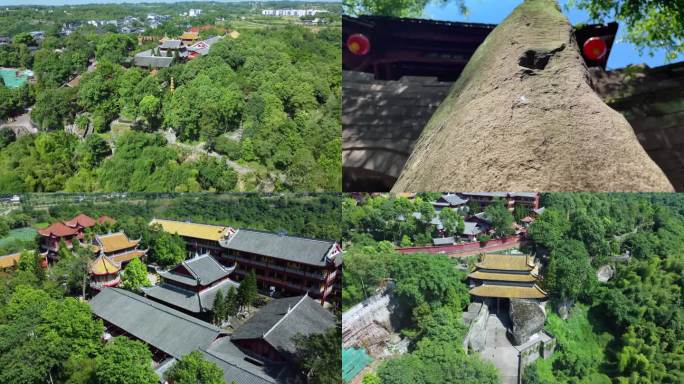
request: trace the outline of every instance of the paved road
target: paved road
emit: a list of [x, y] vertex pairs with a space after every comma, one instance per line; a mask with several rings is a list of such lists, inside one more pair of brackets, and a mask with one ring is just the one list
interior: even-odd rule
[[483, 359], [491, 362], [496, 366], [499, 371], [503, 384], [517, 384], [518, 376], [518, 364], [517, 351], [510, 342], [506, 335], [506, 328], [498, 316], [491, 314], [487, 321], [485, 349], [480, 353]]
[[38, 131], [36, 127], [31, 123], [30, 118], [30, 112], [21, 115], [14, 118], [14, 121], [0, 124], [0, 128], [9, 127], [13, 130], [18, 137], [20, 137], [29, 134], [34, 134]]

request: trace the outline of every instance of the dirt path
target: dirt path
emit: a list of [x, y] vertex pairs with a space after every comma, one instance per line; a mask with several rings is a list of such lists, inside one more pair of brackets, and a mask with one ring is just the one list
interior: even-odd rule
[[222, 160], [229, 166], [239, 174], [242, 175], [254, 172], [254, 170], [248, 167], [241, 165], [234, 161], [228, 159], [213, 151], [207, 151], [204, 147], [204, 143], [190, 144], [180, 142], [176, 141], [175, 137], [171, 138], [168, 133], [165, 135], [169, 144], [175, 145], [190, 152], [195, 156], [202, 154], [206, 155]]

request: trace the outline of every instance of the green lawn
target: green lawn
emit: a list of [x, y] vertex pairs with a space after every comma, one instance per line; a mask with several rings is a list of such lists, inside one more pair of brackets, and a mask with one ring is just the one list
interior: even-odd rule
[[23, 228], [12, 229], [8, 235], [0, 239], [0, 247], [6, 246], [12, 243], [17, 240], [24, 241], [30, 241], [34, 239], [37, 232], [35, 229], [27, 227]]

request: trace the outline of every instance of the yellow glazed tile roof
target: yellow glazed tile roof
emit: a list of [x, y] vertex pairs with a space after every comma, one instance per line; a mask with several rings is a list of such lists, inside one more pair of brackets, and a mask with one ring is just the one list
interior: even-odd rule
[[534, 264], [530, 256], [503, 255], [493, 254], [485, 254], [480, 262], [476, 264], [478, 268], [489, 269], [524, 271], [528, 271], [533, 270]]
[[134, 241], [130, 240], [123, 232], [113, 233], [115, 234], [97, 236], [98, 241], [102, 246], [104, 252], [108, 253], [113, 252], [124, 249], [129, 248], [135, 247], [139, 242], [138, 240]]
[[536, 279], [536, 277], [530, 274], [525, 274], [523, 275], [519, 274], [497, 273], [493, 273], [480, 271], [476, 271], [468, 275], [468, 277], [476, 279], [485, 280], [505, 281], [524, 282], [534, 282]]
[[187, 31], [183, 33], [180, 38], [182, 40], [194, 40], [198, 39], [199, 35], [197, 32], [191, 32]]
[[160, 224], [163, 230], [168, 233], [177, 234], [181, 236], [202, 239], [206, 240], [217, 241], [222, 238], [223, 234], [227, 227], [203, 224], [190, 223], [170, 220], [153, 219], [149, 225]]
[[113, 256], [111, 258], [114, 262], [121, 263], [127, 262], [135, 258], [138, 258], [143, 256], [147, 253], [146, 252], [145, 250], [134, 250], [136, 251], [132, 251]]
[[21, 253], [14, 253], [12, 254], [11, 254], [0, 256], [0, 268], [9, 268], [14, 266], [18, 264], [21, 257]]
[[485, 284], [475, 287], [470, 290], [470, 294], [481, 297], [512, 298], [543, 299], [547, 297], [546, 293], [536, 285], [532, 287], [509, 286], [499, 285], [490, 285]]
[[120, 267], [114, 262], [109, 258], [105, 256], [100, 256], [94, 260], [90, 263], [89, 268], [91, 273], [97, 275], [103, 275], [112, 274], [116, 273], [120, 271]]

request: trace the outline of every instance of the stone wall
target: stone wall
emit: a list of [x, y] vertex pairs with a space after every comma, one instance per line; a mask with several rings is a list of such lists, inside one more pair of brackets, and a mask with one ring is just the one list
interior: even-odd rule
[[[372, 74], [349, 71], [343, 71], [343, 91], [342, 114], [343, 136], [343, 166], [345, 190], [360, 191], [379, 191], [388, 190], [397, 178], [424, 126], [446, 95], [451, 85], [451, 82], [440, 82], [431, 77], [404, 77], [396, 81], [374, 80]], [[355, 187], [361, 179], [365, 188]]]
[[684, 62], [658, 67], [634, 66], [607, 72], [592, 70], [592, 86], [607, 104], [624, 115], [632, 126], [640, 142], [649, 155], [665, 173], [677, 191], [684, 191]]
[[545, 331], [539, 331], [531, 340], [524, 344], [515, 347], [518, 352], [518, 382], [520, 383], [524, 373], [524, 369], [535, 361], [540, 357], [547, 359], [554, 352], [557, 340]]
[[370, 353], [374, 352], [373, 346], [385, 343], [390, 337], [394, 330], [392, 315], [392, 290], [393, 286], [389, 285], [388, 287], [379, 291], [374, 295], [344, 312], [342, 316], [342, 330], [343, 348], [356, 347], [365, 347]]

